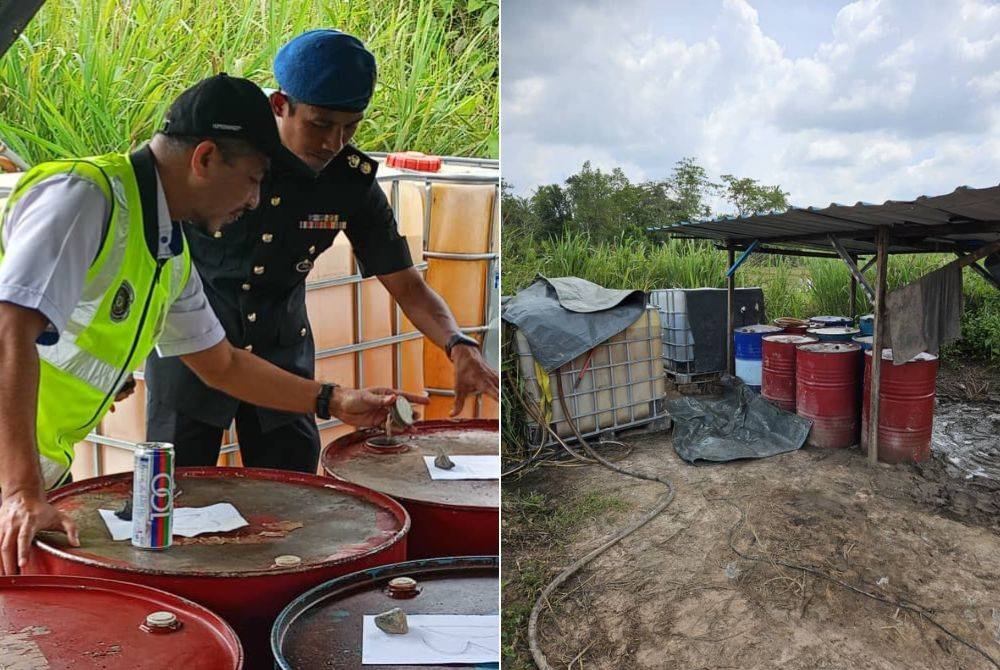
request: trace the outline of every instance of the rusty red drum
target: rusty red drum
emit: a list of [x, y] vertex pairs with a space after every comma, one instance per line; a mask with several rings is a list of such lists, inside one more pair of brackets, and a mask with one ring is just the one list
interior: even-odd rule
[[859, 359], [861, 348], [858, 344], [846, 342], [820, 342], [798, 346], [796, 350], [796, 414], [811, 420], [813, 425], [807, 438], [807, 444], [818, 447], [831, 448], [846, 448], [858, 443], [859, 427], [858, 411], [859, 399]]
[[762, 397], [781, 409], [791, 412], [795, 412], [796, 398], [796, 346], [803, 344], [814, 343], [818, 341], [815, 337], [793, 334], [766, 335], [762, 340], [762, 384], [761, 393]]
[[70, 576], [22, 575], [0, 578], [0, 668], [32, 670], [161, 670], [168, 668], [191, 670], [237, 670], [243, 666], [243, 653], [237, 635], [219, 616], [191, 601], [166, 592], [125, 582]]
[[[878, 454], [879, 460], [890, 463], [910, 463], [923, 462], [930, 458], [937, 375], [939, 363], [937, 356], [927, 353], [922, 353], [903, 365], [893, 365], [892, 360], [892, 349], [884, 349], [881, 363]], [[862, 449], [867, 453], [871, 394], [870, 388], [872, 353], [869, 349], [865, 354], [861, 438]]]
[[398, 500], [410, 514], [412, 525], [407, 544], [409, 559], [467, 555], [493, 555], [499, 553], [499, 483], [497, 479], [474, 480], [432, 480], [424, 461], [425, 456], [436, 457], [442, 453], [449, 455], [498, 455], [498, 420], [472, 420], [440, 421], [417, 422], [412, 433], [398, 437], [396, 446], [378, 447], [385, 435], [376, 431], [361, 431], [339, 438], [326, 447], [322, 456], [322, 466], [332, 477], [377, 490]]
[[133, 492], [131, 472], [81, 481], [51, 492], [49, 501], [76, 521], [80, 529], [81, 547], [70, 547], [64, 534], [41, 533], [29, 565], [28, 572], [109, 578], [146, 585], [188, 598], [223, 616], [239, 634], [246, 654], [246, 668], [272, 668], [268, 638], [275, 617], [288, 602], [312, 586], [358, 570], [404, 560], [409, 519], [403, 507], [386, 496], [356, 485], [314, 475], [265, 469], [213, 468], [177, 468], [175, 475], [175, 509], [230, 502], [250, 525], [228, 532], [213, 532], [188, 538], [175, 535], [171, 548], [154, 552], [133, 547], [129, 540], [113, 541], [98, 509], [120, 509]]
[[[271, 640], [277, 667], [283, 670], [361, 670], [365, 668], [411, 668], [416, 666], [362, 665], [362, 625], [364, 616], [379, 614], [398, 607], [408, 614], [447, 614], [494, 615], [499, 613], [499, 570], [496, 556], [427, 559], [371, 569], [331, 581], [304, 594], [285, 609], [276, 621]], [[455, 668], [496, 667], [495, 663], [472, 665], [420, 665], [423, 670], [447, 670]]]

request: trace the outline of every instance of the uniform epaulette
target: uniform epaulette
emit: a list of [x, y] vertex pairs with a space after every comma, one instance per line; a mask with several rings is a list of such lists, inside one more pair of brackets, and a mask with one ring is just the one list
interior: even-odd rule
[[342, 150], [335, 160], [338, 169], [338, 173], [359, 178], [368, 183], [374, 180], [378, 168], [378, 164], [376, 160], [368, 156], [352, 145], [347, 145]]

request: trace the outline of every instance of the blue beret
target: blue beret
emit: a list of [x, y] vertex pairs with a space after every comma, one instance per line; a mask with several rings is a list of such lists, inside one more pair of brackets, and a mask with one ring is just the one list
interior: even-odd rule
[[280, 49], [274, 60], [274, 73], [280, 89], [295, 99], [308, 104], [341, 110], [354, 111], [363, 111], [369, 103], [375, 86], [377, 71], [375, 58], [356, 37], [331, 29], [316, 29], [304, 33], [293, 39]]

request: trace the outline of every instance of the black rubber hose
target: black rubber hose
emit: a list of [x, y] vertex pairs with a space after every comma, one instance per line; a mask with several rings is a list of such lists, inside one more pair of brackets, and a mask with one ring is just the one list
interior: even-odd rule
[[[620, 541], [643, 526], [666, 509], [672, 501], [675, 493], [673, 485], [669, 480], [624, 469], [607, 460], [596, 452], [579, 432], [568, 409], [564, 395], [561, 372], [556, 371], [558, 396], [565, 420], [580, 443], [591, 458], [614, 472], [639, 479], [661, 483], [667, 487], [667, 492], [659, 502], [645, 515], [608, 539], [599, 546], [566, 568], [542, 590], [533, 607], [528, 621], [528, 644], [534, 661], [539, 670], [556, 670], [548, 662], [539, 645], [537, 631], [538, 620], [543, 604], [548, 602], [549, 595], [582, 568]], [[535, 421], [546, 428], [559, 444], [574, 457], [582, 461], [587, 460], [563, 440], [521, 397], [520, 400]], [[598, 443], [610, 444], [614, 443], [627, 446], [617, 441], [603, 440]]]

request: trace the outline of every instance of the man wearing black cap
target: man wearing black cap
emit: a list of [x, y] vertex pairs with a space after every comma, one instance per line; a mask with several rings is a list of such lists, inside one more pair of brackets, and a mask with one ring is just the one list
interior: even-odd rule
[[[459, 413], [468, 395], [483, 392], [496, 399], [499, 377], [483, 360], [477, 341], [462, 334], [448, 307], [414, 268], [406, 241], [398, 232], [392, 211], [375, 177], [377, 163], [349, 144], [373, 93], [376, 79], [376, 59], [356, 37], [333, 30], [312, 30], [292, 40], [279, 51], [273, 65], [280, 88], [269, 97], [283, 144], [312, 170], [306, 176], [293, 164], [277, 161], [264, 185], [262, 206], [225, 231], [189, 235], [193, 259], [205, 282], [207, 296], [223, 324], [229, 341], [287, 370], [306, 377], [313, 377], [315, 350], [305, 305], [305, 280], [319, 254], [331, 246], [340, 229], [348, 236], [364, 277], [377, 276], [417, 328], [447, 352], [456, 370], [456, 401], [452, 415]], [[244, 465], [315, 472], [319, 455], [319, 436], [314, 417], [261, 409], [208, 387], [178, 361], [153, 356], [145, 366], [148, 387], [147, 438], [174, 442], [178, 464], [209, 465], [218, 459], [222, 432], [235, 418]]]
[[64, 530], [74, 545], [79, 543], [74, 523], [46, 502], [46, 490], [67, 482], [75, 444], [84, 439], [123, 392], [131, 371], [139, 367], [154, 345], [162, 355], [178, 357], [207, 384], [250, 402], [292, 412], [314, 411], [359, 426], [383, 425], [396, 394], [392, 389], [346, 390], [293, 375], [231, 345], [208, 303], [178, 221], [190, 222], [189, 229], [213, 232], [257, 205], [268, 162], [284, 153], [266, 97], [252, 82], [220, 75], [205, 80], [184, 92], [172, 105], [163, 128], [148, 145], [131, 154], [115, 154], [43, 163], [24, 174], [7, 203], [0, 226], [0, 425], [0, 570], [13, 575], [25, 564], [32, 539], [39, 529]]

